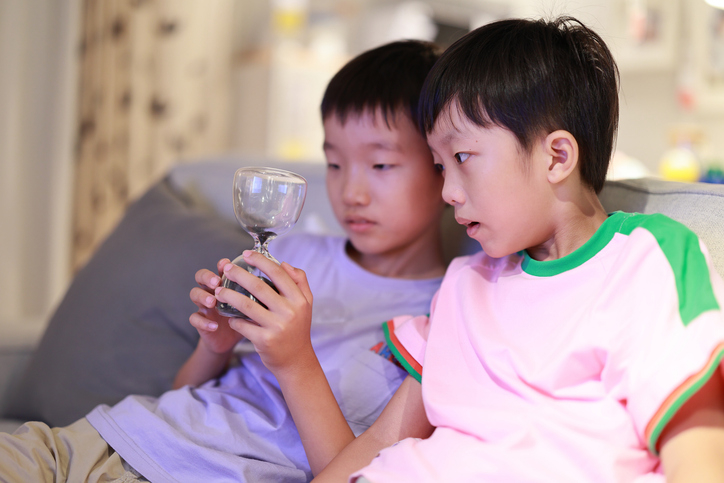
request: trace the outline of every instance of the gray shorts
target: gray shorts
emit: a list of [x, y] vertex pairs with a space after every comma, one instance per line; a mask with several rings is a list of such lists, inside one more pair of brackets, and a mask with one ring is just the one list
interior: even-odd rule
[[127, 464], [102, 438], [87, 420], [84, 418], [66, 427], [60, 428], [51, 428], [46, 424], [38, 422], [25, 423], [12, 434], [0, 433], [0, 482], [86, 482], [90, 483], [107, 482], [128, 483], [148, 481]]

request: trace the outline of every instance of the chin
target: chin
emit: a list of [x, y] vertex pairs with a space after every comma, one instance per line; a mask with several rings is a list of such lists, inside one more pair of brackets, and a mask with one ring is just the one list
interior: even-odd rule
[[504, 249], [500, 247], [491, 246], [478, 241], [481, 246], [482, 250], [489, 256], [493, 258], [502, 258], [511, 254], [516, 253]]

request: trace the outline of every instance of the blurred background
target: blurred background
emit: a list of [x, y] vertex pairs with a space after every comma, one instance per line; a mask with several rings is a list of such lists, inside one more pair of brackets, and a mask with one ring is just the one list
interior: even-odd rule
[[232, 155], [322, 161], [322, 133], [318, 107], [327, 81], [346, 60], [366, 49], [400, 38], [432, 39], [445, 46], [477, 26], [506, 17], [548, 17], [563, 13], [575, 16], [599, 32], [614, 51], [621, 73], [621, 114], [617, 148], [610, 173], [611, 178], [657, 176], [684, 181], [723, 182], [724, 155], [724, 11], [699, 0], [61, 0], [0, 0], [0, 323], [22, 324], [45, 320], [62, 296], [71, 278], [115, 226], [129, 204], [176, 164]]

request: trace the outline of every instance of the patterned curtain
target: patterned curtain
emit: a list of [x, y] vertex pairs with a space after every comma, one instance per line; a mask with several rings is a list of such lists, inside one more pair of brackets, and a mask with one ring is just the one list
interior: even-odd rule
[[233, 0], [84, 0], [82, 14], [81, 65], [77, 140], [72, 268], [76, 270], [82, 266], [117, 223], [128, 205], [166, 172], [172, 164], [197, 156], [229, 150], [229, 94], [231, 82]]

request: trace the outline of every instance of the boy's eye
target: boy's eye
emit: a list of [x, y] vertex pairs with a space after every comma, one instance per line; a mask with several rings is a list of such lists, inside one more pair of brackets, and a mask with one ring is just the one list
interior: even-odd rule
[[454, 156], [458, 163], [461, 164], [465, 162], [468, 158], [470, 155], [467, 153], [456, 153]]
[[327, 166], [328, 170], [337, 170], [339, 169], [339, 165], [332, 163], [327, 163]]
[[436, 171], [441, 173], [444, 172], [444, 167], [443, 165], [439, 163], [435, 163], [434, 166]]
[[378, 170], [386, 170], [392, 168], [392, 165], [390, 164], [374, 164], [373, 167], [373, 169]]

